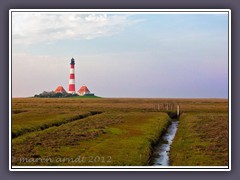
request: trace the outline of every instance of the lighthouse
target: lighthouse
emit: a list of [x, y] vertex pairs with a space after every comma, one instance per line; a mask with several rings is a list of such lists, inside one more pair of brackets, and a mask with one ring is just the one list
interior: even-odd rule
[[68, 93], [73, 94], [75, 94], [75, 76], [74, 69], [75, 61], [72, 57], [70, 65], [70, 71], [69, 84]]

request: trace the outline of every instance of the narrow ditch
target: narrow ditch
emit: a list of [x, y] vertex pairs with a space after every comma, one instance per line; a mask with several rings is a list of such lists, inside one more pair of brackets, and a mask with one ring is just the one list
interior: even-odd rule
[[170, 121], [169, 125], [166, 130], [160, 137], [158, 143], [153, 147], [153, 151], [152, 155], [150, 159], [150, 165], [153, 166], [169, 166], [170, 164], [170, 160], [169, 155], [170, 149], [178, 128], [179, 121], [176, 115], [177, 114], [170, 112], [172, 113], [168, 113], [169, 117], [171, 118]]
[[26, 112], [29, 112], [26, 110], [14, 109], [13, 111], [12, 109], [12, 114], [18, 114]]
[[103, 113], [104, 112], [96, 111], [90, 111], [89, 113], [78, 115], [68, 119], [62, 120], [64, 121], [55, 122], [47, 124], [44, 124], [32, 129], [26, 129], [28, 128], [24, 129], [24, 128], [17, 132], [12, 132], [12, 138], [15, 138], [25, 134], [31, 132], [41, 131], [49, 128], [54, 126], [58, 126], [69, 123], [75, 121], [86, 118], [90, 116], [92, 116]]

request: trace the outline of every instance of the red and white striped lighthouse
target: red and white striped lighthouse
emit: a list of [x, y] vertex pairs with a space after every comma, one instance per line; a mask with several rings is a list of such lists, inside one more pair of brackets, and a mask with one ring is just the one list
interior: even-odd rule
[[75, 61], [72, 57], [70, 65], [70, 73], [69, 84], [68, 93], [73, 94], [75, 94], [75, 76], [74, 69]]

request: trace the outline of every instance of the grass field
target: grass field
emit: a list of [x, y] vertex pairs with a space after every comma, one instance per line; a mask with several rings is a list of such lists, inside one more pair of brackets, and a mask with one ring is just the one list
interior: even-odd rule
[[[156, 112], [153, 108], [153, 104], [173, 103], [180, 104], [182, 114], [178, 131], [172, 147], [170, 156], [172, 165], [201, 165], [205, 163], [207, 165], [227, 165], [228, 135], [228, 101], [223, 99], [136, 99], [80, 98], [13, 98], [12, 103], [12, 149], [13, 165], [70, 165], [89, 166], [93, 165], [108, 166], [115, 166], [136, 165], [143, 166], [148, 164], [154, 144], [158, 141], [160, 135], [166, 128], [169, 123], [169, 117], [166, 112]], [[197, 157], [200, 161], [195, 161]]]
[[228, 113], [224, 112], [220, 112], [218, 113], [185, 113], [181, 116], [180, 121], [179, 128], [173, 143], [171, 149], [170, 153], [171, 165], [178, 166], [228, 166]]

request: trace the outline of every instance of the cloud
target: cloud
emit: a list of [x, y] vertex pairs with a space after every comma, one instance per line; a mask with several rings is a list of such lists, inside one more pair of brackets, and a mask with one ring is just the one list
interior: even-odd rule
[[100, 14], [57, 14], [31, 13], [21, 13], [13, 13], [12, 22], [12, 31], [13, 43], [22, 44], [30, 44], [42, 42], [51, 43], [59, 40], [70, 39], [93, 39], [98, 37], [102, 37], [111, 36], [116, 34], [120, 32], [128, 26], [138, 22], [133, 20], [130, 21], [128, 18], [129, 15]]

